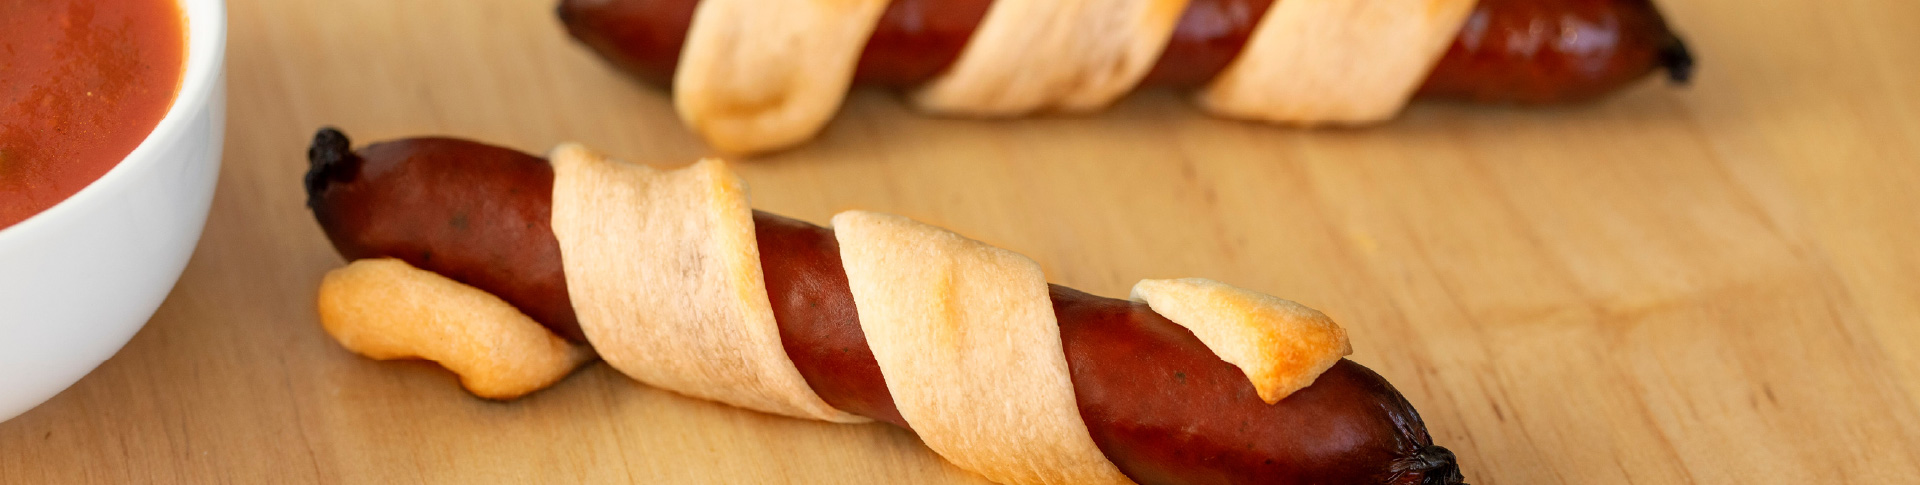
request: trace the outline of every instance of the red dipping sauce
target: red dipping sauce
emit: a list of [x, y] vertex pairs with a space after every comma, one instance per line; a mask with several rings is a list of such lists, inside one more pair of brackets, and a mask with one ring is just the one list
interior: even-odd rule
[[0, 0], [0, 228], [11, 226], [62, 201], [107, 172], [141, 143], [166, 114], [180, 85], [186, 54], [183, 12], [173, 0]]

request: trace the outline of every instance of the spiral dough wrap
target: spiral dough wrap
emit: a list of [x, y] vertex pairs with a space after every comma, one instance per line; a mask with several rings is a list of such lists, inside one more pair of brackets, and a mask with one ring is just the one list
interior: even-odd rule
[[[1132, 483], [1097, 449], [1079, 412], [1045, 278], [1038, 265], [1026, 257], [898, 216], [850, 210], [832, 218], [860, 323], [901, 414], [928, 446], [956, 465], [1002, 483]], [[781, 348], [762, 274], [743, 184], [718, 160], [705, 160], [685, 168], [665, 171], [613, 161], [575, 145], [563, 145], [550, 155], [555, 170], [553, 222], [574, 303], [587, 338], [611, 366], [648, 385], [758, 411], [837, 422], [865, 421], [827, 405], [809, 388]], [[1133, 293], [1197, 334], [1211, 349], [1246, 372], [1263, 399], [1273, 402], [1306, 385], [1350, 351], [1344, 332], [1319, 313], [1285, 301], [1205, 280], [1144, 280]]]
[[[1197, 94], [1201, 107], [1227, 117], [1293, 124], [1362, 124], [1386, 120], [1398, 112], [1437, 61], [1474, 6], [1476, 0], [1288, 0], [1267, 11], [1248, 44], [1223, 73]], [[815, 135], [835, 113], [852, 81], [855, 63], [887, 4], [886, 0], [704, 0], [697, 6], [674, 81], [674, 102], [682, 119], [713, 146], [727, 152], [757, 152], [788, 146]], [[1001, 0], [994, 2], [955, 64], [911, 94], [916, 106], [926, 111], [969, 116], [1017, 116], [1043, 110], [1086, 111], [1101, 109], [1135, 87], [1157, 60], [1189, 0]]]

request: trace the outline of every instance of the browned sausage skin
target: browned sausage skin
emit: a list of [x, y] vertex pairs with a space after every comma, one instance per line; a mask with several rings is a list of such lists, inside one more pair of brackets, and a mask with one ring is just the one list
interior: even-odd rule
[[[1080, 411], [1097, 446], [1128, 476], [1141, 483], [1367, 483], [1409, 485], [1459, 484], [1463, 479], [1451, 453], [1431, 441], [1415, 409], [1383, 378], [1355, 362], [1342, 360], [1310, 385], [1271, 406], [1261, 401], [1243, 373], [1217, 357], [1192, 334], [1140, 304], [1053, 286], [1051, 294]], [[324, 128], [309, 149], [308, 200], [327, 235], [347, 258], [396, 257], [486, 290], [526, 310], [528, 304], [566, 306], [567, 297], [553, 235], [547, 231], [552, 173], [544, 160], [498, 147], [447, 138], [417, 138], [372, 144], [355, 152], [340, 132]], [[905, 427], [859, 325], [832, 230], [756, 210], [754, 220], [767, 287], [785, 349], [807, 382], [824, 400], [843, 410]]]
[[[586, 341], [567, 296], [557, 241], [552, 237], [548, 199], [551, 193], [552, 172], [543, 159], [507, 149], [447, 138], [417, 138], [368, 146], [357, 153], [346, 149], [348, 141], [338, 130], [320, 130], [308, 152], [311, 168], [305, 179], [311, 210], [337, 250], [349, 260], [389, 256], [495, 294], [564, 338], [577, 342]], [[535, 197], [544, 202], [535, 205], [518, 202], [522, 197]], [[409, 163], [367, 163], [363, 156], [379, 161], [405, 160]]]
[[[1694, 61], [1682, 42], [1672, 33], [1650, 0], [1480, 0], [1460, 33], [1421, 88], [1420, 97], [1537, 104], [1583, 101], [1614, 92], [1663, 68], [1676, 83], [1689, 79]], [[955, 60], [986, 12], [991, 0], [893, 0], [886, 8], [857, 65], [856, 84], [902, 87], [926, 82]], [[561, 0], [557, 14], [572, 35], [607, 60], [642, 79], [663, 86], [669, 85], [698, 0]], [[1143, 86], [1197, 87], [1214, 78], [1239, 52], [1273, 0], [1191, 0], [1158, 62], [1142, 81]]]
[[1480, 0], [1447, 52], [1419, 91], [1422, 96], [1488, 102], [1514, 102], [1536, 104], [1583, 101], [1598, 98], [1618, 90], [1662, 67], [1673, 82], [1682, 83], [1691, 78], [1694, 61], [1683, 42], [1672, 33], [1650, 0]]

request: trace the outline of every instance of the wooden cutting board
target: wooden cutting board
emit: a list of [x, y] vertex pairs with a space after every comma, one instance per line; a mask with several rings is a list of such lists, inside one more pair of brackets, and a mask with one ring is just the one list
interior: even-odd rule
[[[1895, 483], [1920, 477], [1920, 470], [1920, 174], [1920, 2], [1909, 0], [1664, 0], [1664, 8], [1704, 59], [1698, 84], [1686, 90], [1648, 83], [1597, 105], [1536, 109], [1419, 103], [1397, 122], [1373, 129], [1305, 131], [1209, 119], [1171, 92], [1145, 92], [1098, 116], [985, 122], [918, 117], [887, 92], [858, 92], [817, 143], [740, 165], [758, 207], [820, 222], [839, 209], [862, 208], [907, 214], [1035, 257], [1055, 282], [1116, 296], [1143, 277], [1207, 276], [1300, 301], [1329, 313], [1352, 332], [1357, 360], [1387, 376], [1423, 413], [1437, 440], [1457, 451], [1473, 484], [1610, 483]], [[0, 482], [317, 482], [976, 483], [896, 428], [813, 423], [756, 414], [640, 387], [597, 363], [550, 389], [510, 404], [467, 396], [448, 373], [428, 364], [371, 362], [342, 350], [317, 327], [312, 298], [321, 274], [341, 264], [302, 205], [303, 145], [316, 127], [336, 124], [363, 141], [431, 133], [470, 137], [536, 152], [572, 139], [632, 160], [682, 165], [705, 151], [676, 120], [664, 92], [629, 81], [568, 40], [553, 17], [551, 0], [232, 0], [228, 153], [207, 232], [176, 291], [124, 351], [57, 398], [0, 426]]]

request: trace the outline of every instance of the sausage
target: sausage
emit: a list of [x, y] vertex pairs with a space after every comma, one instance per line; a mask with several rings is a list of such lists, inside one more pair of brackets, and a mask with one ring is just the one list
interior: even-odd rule
[[[1420, 89], [1419, 97], [1533, 104], [1579, 102], [1614, 92], [1662, 68], [1673, 81], [1683, 83], [1690, 78], [1694, 59], [1649, 0], [1480, 0], [1459, 34]], [[856, 84], [899, 87], [918, 85], [934, 77], [956, 59], [986, 12], [991, 0], [894, 0], [887, 6], [857, 65]], [[571, 35], [613, 64], [648, 82], [669, 87], [698, 0], [561, 0], [556, 13]], [[1187, 88], [1204, 85], [1234, 60], [1273, 0], [1192, 0], [1155, 66], [1142, 81], [1143, 86]]]
[[[1050, 292], [1079, 409], [1097, 446], [1123, 473], [1141, 483], [1374, 483], [1408, 485], [1459, 484], [1464, 480], [1450, 451], [1433, 444], [1417, 412], [1383, 377], [1352, 361], [1341, 360], [1309, 386], [1270, 406], [1261, 400], [1243, 372], [1220, 359], [1190, 332], [1139, 303], [1095, 296], [1055, 285]], [[323, 128], [309, 151], [308, 200], [323, 230], [347, 258], [395, 257], [455, 278], [519, 305], [566, 306], [567, 297], [552, 233], [547, 231], [553, 173], [544, 160], [498, 147], [447, 138], [415, 138], [368, 145], [355, 153], [339, 131]], [[822, 399], [842, 410], [906, 428], [861, 329], [832, 229], [757, 211], [753, 215], [765, 282], [784, 347], [802, 376]], [[530, 282], [471, 276], [509, 273]], [[495, 235], [477, 234], [480, 228], [518, 228]]]

